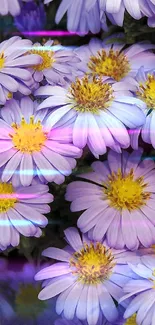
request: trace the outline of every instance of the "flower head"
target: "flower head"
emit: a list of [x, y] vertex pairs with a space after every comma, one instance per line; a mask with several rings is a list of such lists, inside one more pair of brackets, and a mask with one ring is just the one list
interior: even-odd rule
[[35, 81], [38, 82], [42, 81], [44, 76], [45, 78], [49, 84], [56, 84], [65, 85], [67, 81], [71, 81], [74, 79], [74, 75], [78, 75], [78, 73], [81, 74], [81, 72], [76, 69], [76, 64], [81, 61], [80, 60], [75, 54], [73, 50], [69, 48], [64, 48], [63, 46], [59, 45], [54, 45], [54, 41], [50, 40], [43, 45], [42, 46], [39, 42], [34, 44], [30, 53], [39, 55], [40, 56], [42, 60], [40, 64], [37, 64], [32, 67], [33, 75]]
[[153, 44], [143, 43], [139, 43], [132, 45], [125, 49], [124, 38], [124, 34], [115, 34], [108, 38], [103, 41], [95, 38], [90, 41], [88, 45], [84, 45], [76, 49], [75, 51], [78, 57], [81, 59], [81, 63], [77, 64], [79, 68], [89, 75], [94, 76], [102, 77], [103, 80], [110, 79], [114, 81], [123, 81], [130, 84], [131, 90], [135, 90], [134, 89], [136, 85], [134, 78], [143, 61], [144, 69], [146, 70], [154, 68], [155, 60], [155, 55], [147, 50], [155, 48]]
[[23, 94], [26, 95], [30, 94], [31, 92], [30, 88], [33, 82], [32, 76], [30, 72], [26, 68], [32, 66], [30, 65], [39, 64], [41, 60], [40, 56], [32, 54], [28, 54], [28, 48], [31, 48], [32, 44], [31, 40], [22, 39], [16, 36], [4, 41], [0, 45], [0, 104], [5, 104], [6, 100], [12, 98], [12, 94], [18, 91]]
[[130, 297], [134, 298], [129, 304], [124, 314], [124, 318], [130, 317], [137, 312], [136, 321], [137, 325], [145, 324], [146, 322], [153, 325], [154, 321], [155, 295], [155, 255], [146, 255], [141, 257], [141, 262], [137, 265], [128, 264], [130, 267], [137, 277], [137, 278], [129, 281], [124, 287], [124, 291], [125, 295], [120, 301], [124, 300]]
[[109, 247], [106, 242], [92, 241], [85, 236], [81, 237], [76, 228], [68, 228], [65, 232], [66, 239], [69, 245], [65, 250], [52, 247], [46, 249], [42, 255], [62, 261], [61, 262], [53, 264], [37, 273], [35, 277], [36, 280], [45, 280], [43, 284], [44, 288], [39, 295], [39, 299], [44, 300], [51, 298], [59, 294], [56, 304], [56, 312], [59, 314], [64, 313], [64, 317], [69, 320], [73, 319], [75, 315], [80, 320], [87, 320], [89, 325], [96, 325], [99, 319], [100, 313], [104, 315], [109, 322], [112, 322], [116, 320], [118, 316], [118, 312], [113, 299], [117, 301], [122, 294], [122, 283], [126, 282], [132, 276], [132, 272], [128, 274], [128, 269], [127, 262], [132, 259], [136, 261], [138, 259], [133, 252], [114, 250]]
[[50, 126], [57, 125], [63, 121], [67, 122], [72, 120], [73, 128], [73, 143], [80, 148], [84, 148], [87, 144], [92, 153], [98, 158], [98, 156], [104, 154], [107, 146], [119, 152], [121, 147], [127, 148], [130, 144], [129, 135], [126, 127], [136, 127], [137, 124], [141, 126], [146, 121], [142, 110], [146, 107], [144, 102], [142, 105], [142, 101], [131, 96], [128, 91], [126, 93], [126, 84], [123, 92], [123, 83], [112, 84], [108, 82], [104, 82], [100, 79], [95, 78], [90, 79], [86, 76], [82, 78], [77, 78], [75, 82], [69, 84], [67, 88], [56, 86], [57, 87], [44, 86], [39, 88], [35, 93], [38, 96], [50, 96], [38, 106], [38, 110], [49, 107], [52, 108], [46, 123]]
[[143, 67], [141, 67], [138, 72], [136, 78], [136, 80], [138, 84], [137, 91], [135, 92], [135, 96], [143, 101], [147, 106], [144, 112], [145, 112], [146, 118], [145, 124], [141, 127], [135, 130], [130, 130], [131, 145], [133, 149], [137, 150], [138, 148], [138, 141], [140, 133], [144, 142], [151, 144], [155, 149], [154, 129], [155, 131], [155, 74], [153, 70], [149, 71], [150, 72], [145, 72]]
[[13, 186], [11, 182], [9, 183], [3, 182], [1, 179], [0, 184], [0, 249], [5, 250], [8, 246], [12, 245], [13, 247], [18, 246], [20, 238], [20, 234], [27, 236], [31, 236], [40, 237], [42, 233], [40, 229], [41, 228], [46, 226], [48, 221], [46, 217], [42, 214], [50, 213], [50, 207], [47, 205], [53, 201], [53, 195], [48, 193], [48, 186], [38, 183], [33, 182], [31, 186], [26, 187], [20, 186]]
[[126, 147], [130, 146], [129, 135], [127, 131], [127, 127], [136, 127], [137, 124], [141, 126], [145, 121], [143, 110], [146, 104], [140, 100], [134, 98], [123, 83], [112, 84], [106, 81], [103, 82], [100, 78], [89, 78], [85, 76], [82, 78], [78, 78], [73, 83], [69, 84], [67, 88], [58, 86], [54, 87], [46, 86], [40, 87], [35, 93], [35, 95], [48, 98], [42, 101], [38, 108], [38, 110], [49, 107], [52, 108], [47, 121], [49, 126], [58, 125], [63, 121], [67, 122], [72, 120], [73, 128], [73, 143], [80, 148], [84, 148], [86, 144], [97, 158], [100, 155], [105, 153], [107, 145], [115, 150], [121, 152], [120, 147]]
[[39, 3], [39, 5], [37, 5], [33, 0], [29, 2], [27, 2], [22, 5], [20, 15], [19, 15], [15, 17], [14, 21], [16, 28], [24, 34], [24, 32], [33, 31], [39, 31], [43, 29], [45, 25], [46, 21], [46, 14], [45, 12], [43, 3]]
[[149, 247], [155, 243], [154, 220], [155, 202], [153, 180], [155, 176], [155, 165], [153, 160], [149, 159], [141, 160], [142, 150], [140, 149], [130, 154], [125, 151], [121, 154], [110, 151], [108, 154], [108, 160], [104, 162], [94, 162], [92, 165], [93, 172], [78, 175], [87, 181], [76, 181], [68, 185], [66, 196], [67, 200], [72, 201], [71, 210], [76, 211], [86, 210], [80, 217], [78, 221], [78, 226], [84, 234], [90, 230], [94, 240], [102, 240], [105, 236], [109, 245], [117, 249], [121, 249], [125, 246], [131, 250], [136, 250], [141, 243], [144, 247]]
[[64, 181], [64, 175], [69, 175], [76, 164], [74, 157], [79, 157], [81, 154], [81, 150], [72, 145], [71, 140], [72, 131], [70, 126], [56, 128], [47, 128], [46, 125], [47, 110], [42, 111], [41, 113], [36, 111], [37, 109], [38, 103], [33, 101], [28, 97], [24, 97], [19, 101], [11, 100], [2, 108], [1, 113], [0, 126], [1, 130], [0, 135], [1, 159], [0, 166], [4, 166], [2, 173], [2, 179], [5, 183], [12, 178], [13, 183], [20, 183], [24, 186], [29, 186], [34, 178], [37, 174], [41, 181], [54, 181], [59, 184]]

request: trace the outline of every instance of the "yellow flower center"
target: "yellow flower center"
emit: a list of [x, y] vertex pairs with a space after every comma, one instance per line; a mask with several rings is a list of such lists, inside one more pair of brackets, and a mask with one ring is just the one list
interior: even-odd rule
[[13, 93], [9, 92], [8, 93], [7, 98], [8, 100], [13, 98]]
[[137, 96], [147, 104], [148, 109], [155, 109], [155, 79], [154, 75], [149, 75], [148, 73], [147, 82], [146, 80], [145, 84], [140, 84], [139, 87], [139, 91], [137, 92]]
[[134, 315], [127, 319], [127, 320], [124, 325], [136, 325], [137, 324], [136, 321], [136, 314], [134, 314]]
[[113, 260], [114, 260], [114, 258], [111, 253], [112, 252], [100, 243], [96, 243], [96, 245], [92, 243], [89, 246], [85, 243], [83, 248], [78, 252], [75, 252], [70, 260], [70, 265], [72, 269], [72, 273], [78, 277], [78, 281], [79, 281], [85, 284], [95, 284], [100, 283], [107, 279], [110, 275], [113, 268], [115, 264]]
[[5, 63], [4, 53], [2, 53], [4, 52], [0, 53], [0, 69], [2, 69], [4, 67]]
[[24, 153], [30, 153], [30, 154], [37, 151], [41, 151], [42, 147], [44, 144], [47, 138], [47, 133], [43, 131], [43, 128], [40, 121], [39, 121], [35, 123], [34, 120], [34, 116], [30, 116], [30, 121], [28, 124], [25, 120], [23, 116], [20, 126], [15, 123], [12, 124], [13, 130], [14, 128], [14, 133], [9, 135], [11, 138], [15, 148], [19, 150]]
[[87, 112], [98, 113], [98, 112], [101, 108], [102, 110], [107, 109], [110, 105], [113, 99], [113, 90], [111, 86], [107, 83], [104, 84], [101, 80], [94, 78], [92, 79], [94, 80], [89, 80], [88, 77], [83, 77], [85, 78], [79, 79], [77, 78], [75, 82], [71, 84], [71, 85], [68, 96], [70, 99], [70, 94], [72, 95], [75, 107], [74, 107], [76, 111], [83, 112]]
[[110, 176], [109, 174], [108, 181], [102, 185], [106, 186], [105, 187], [104, 192], [109, 200], [112, 207], [113, 207], [119, 210], [124, 209], [133, 210], [137, 209], [146, 204], [146, 201], [150, 198], [150, 194], [149, 192], [145, 192], [144, 190], [147, 185], [143, 181], [143, 177], [140, 177], [136, 179], [134, 179], [134, 173], [132, 168], [129, 173], [127, 175], [123, 176], [121, 170], [119, 170], [115, 173], [113, 172]]
[[46, 51], [48, 50], [43, 50], [42, 47], [37, 48], [39, 49], [31, 50], [31, 54], [36, 54], [40, 56], [41, 56], [42, 60], [42, 63], [38, 64], [39, 65], [34, 65], [32, 68], [37, 71], [43, 71], [45, 69], [51, 68], [53, 64], [55, 61], [54, 57], [53, 59], [54, 53], [54, 52], [50, 50]]
[[91, 56], [88, 66], [90, 70], [90, 74], [94, 76], [108, 76], [116, 80], [117, 81], [119, 81], [126, 76], [131, 69], [128, 60], [124, 54], [119, 52], [120, 51], [114, 51], [111, 49], [108, 53], [104, 50], [98, 51], [96, 56]]
[[40, 286], [32, 285], [33, 284], [28, 284], [26, 285], [21, 285], [17, 293], [16, 299], [15, 300], [15, 304], [16, 312], [20, 317], [28, 319], [36, 319], [38, 315], [42, 312], [43, 312], [46, 307], [47, 303], [38, 299], [38, 295], [40, 291]]
[[15, 194], [14, 189], [11, 183], [0, 183], [0, 213], [1, 213], [5, 212], [11, 208], [13, 208], [15, 204], [17, 201], [16, 195]]

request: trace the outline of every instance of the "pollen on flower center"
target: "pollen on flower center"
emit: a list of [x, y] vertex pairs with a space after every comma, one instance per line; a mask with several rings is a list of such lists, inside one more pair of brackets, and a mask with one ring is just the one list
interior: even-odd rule
[[148, 73], [147, 80], [144, 85], [140, 83], [139, 87], [139, 91], [137, 92], [137, 96], [141, 99], [146, 103], [148, 108], [151, 109], [155, 109], [155, 76], [153, 75], [149, 75]]
[[100, 243], [93, 244], [92, 242], [90, 245], [84, 243], [84, 247], [79, 251], [73, 254], [71, 259], [70, 260], [70, 265], [72, 269], [72, 273], [77, 276], [78, 280], [79, 281], [86, 284], [96, 284], [102, 282], [107, 279], [110, 275], [115, 264], [114, 262], [114, 258], [110, 250], [108, 249]]
[[36, 319], [38, 315], [42, 312], [43, 312], [46, 307], [47, 303], [38, 299], [38, 295], [40, 290], [40, 286], [36, 286], [31, 284], [26, 284], [28, 285], [21, 285], [19, 289], [16, 297], [15, 302], [16, 313], [21, 317], [32, 319]]
[[47, 51], [45, 50], [39, 48], [41, 47], [37, 48], [39, 49], [31, 50], [31, 54], [36, 54], [40, 56], [41, 56], [42, 60], [42, 63], [39, 64], [32, 67], [33, 69], [37, 71], [41, 71], [45, 69], [51, 68], [53, 64], [55, 61], [54, 57], [53, 59], [54, 53], [54, 52], [50, 50]]
[[134, 179], [134, 173], [132, 168], [129, 173], [127, 175], [123, 176], [121, 170], [117, 170], [119, 172], [110, 174], [107, 182], [102, 185], [105, 187], [104, 192], [109, 200], [111, 205], [115, 208], [119, 210], [124, 209], [128, 209], [129, 211], [137, 209], [146, 204], [146, 201], [150, 198], [150, 194], [149, 192], [145, 192], [145, 187], [148, 185], [144, 183], [143, 178], [144, 177], [140, 177], [136, 179]]
[[1, 213], [5, 212], [11, 208], [13, 208], [17, 200], [13, 187], [11, 183], [0, 183], [0, 213]]
[[75, 82], [72, 83], [69, 92], [68, 96], [70, 99], [70, 95], [71, 93], [74, 103], [74, 107], [76, 111], [83, 112], [87, 112], [98, 113], [99, 109], [103, 110], [108, 108], [110, 105], [113, 99], [113, 90], [111, 86], [107, 83], [104, 84], [101, 79], [92, 78], [94, 79], [90, 80], [86, 75], [84, 78], [80, 79], [77, 78]]
[[124, 325], [136, 325], [137, 324], [136, 319], [136, 314], [134, 314], [134, 315], [127, 319], [127, 320]]
[[116, 80], [116, 81], [120, 81], [122, 79], [127, 75], [130, 70], [130, 65], [128, 60], [126, 56], [122, 53], [118, 51], [115, 51], [111, 49], [108, 53], [104, 50], [102, 50], [98, 51], [96, 56], [91, 56], [88, 66], [90, 70], [90, 74], [94, 76], [96, 75], [101, 76], [108, 76]]
[[28, 124], [25, 120], [23, 116], [20, 126], [15, 123], [11, 124], [14, 131], [10, 136], [14, 145], [14, 147], [24, 153], [32, 153], [36, 151], [41, 151], [42, 147], [44, 144], [47, 138], [47, 134], [43, 130], [43, 128], [41, 122], [39, 121], [35, 123], [34, 120], [34, 116], [30, 116], [30, 121]]

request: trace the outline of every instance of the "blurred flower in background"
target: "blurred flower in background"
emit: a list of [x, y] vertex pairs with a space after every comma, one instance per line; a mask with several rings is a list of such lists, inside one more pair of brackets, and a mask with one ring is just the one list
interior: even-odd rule
[[[1, 315], [1, 319], [2, 325], [35, 325], [33, 324], [42, 325], [44, 324], [49, 325], [53, 325], [55, 320], [57, 317], [54, 308], [55, 300], [44, 302], [38, 300], [38, 294], [40, 290], [40, 285], [34, 281], [34, 276], [37, 271], [41, 269], [41, 268], [29, 263], [23, 264], [17, 262], [12, 262], [7, 269], [4, 281], [6, 290], [6, 295], [3, 294], [3, 300], [6, 301], [3, 307], [3, 312], [0, 308]], [[11, 291], [11, 299], [8, 299], [7, 295], [7, 291]], [[8, 316], [9, 310], [10, 312]], [[1, 302], [1, 296], [0, 299]]]
[[15, 25], [18, 30], [22, 33], [30, 31], [39, 31], [43, 29], [44, 29], [46, 22], [46, 13], [44, 7], [44, 5], [40, 0], [38, 6], [34, 1], [30, 1], [30, 2], [23, 3], [22, 2], [20, 15], [16, 16], [14, 20]]

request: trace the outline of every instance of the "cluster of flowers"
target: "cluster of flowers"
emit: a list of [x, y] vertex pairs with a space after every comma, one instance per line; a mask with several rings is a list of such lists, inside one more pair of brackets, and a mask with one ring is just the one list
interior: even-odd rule
[[[102, 41], [93, 38], [89, 44], [72, 50], [55, 46], [51, 40], [42, 45], [38, 43], [34, 44], [29, 40], [13, 37], [0, 44], [0, 101], [1, 105], [0, 120], [0, 169], [1, 173], [0, 194], [0, 249], [4, 250], [11, 245], [15, 247], [19, 244], [20, 235], [41, 237], [41, 228], [46, 226], [47, 220], [44, 215], [50, 211], [48, 204], [53, 201], [53, 195], [48, 193], [48, 182], [63, 183], [66, 176], [70, 175], [76, 164], [75, 158], [81, 157], [83, 149], [86, 145], [97, 159], [109, 149], [107, 161], [97, 161], [92, 164], [92, 172], [78, 176], [85, 180], [73, 182], [67, 186], [66, 200], [71, 201], [71, 211], [84, 211], [78, 220], [81, 236], [76, 228], [65, 229], [65, 236], [68, 244], [65, 249], [47, 248], [42, 255], [61, 261], [38, 271], [34, 280], [44, 280], [43, 289], [38, 296], [41, 301], [57, 296], [56, 312], [64, 317], [55, 324], [86, 324], [90, 325], [109, 324], [129, 324], [132, 320], [138, 324], [149, 325], [153, 324], [155, 315], [155, 262], [154, 249], [149, 248], [155, 243], [155, 188], [154, 184], [155, 174], [155, 165], [152, 159], [142, 159], [143, 150], [139, 146], [139, 135], [141, 134], [143, 141], [151, 144], [155, 148], [154, 132], [155, 126], [155, 77], [154, 70], [155, 62], [154, 45], [147, 43], [138, 43], [127, 48], [121, 41], [122, 35], [115, 35], [116, 42], [110, 45], [110, 39]], [[136, 150], [129, 154], [125, 149], [131, 145]], [[120, 303], [121, 311], [116, 307], [115, 302]], [[132, 319], [124, 320], [133, 315]], [[133, 300], [127, 299], [133, 295]], [[126, 309], [123, 319], [124, 307]]]
[[[63, 183], [66, 176], [70, 175], [76, 164], [76, 159], [81, 157], [83, 148], [87, 147], [96, 158], [108, 152], [107, 161], [97, 161], [92, 164], [92, 172], [80, 175], [83, 180], [74, 182], [68, 185], [65, 199], [71, 202], [71, 211], [84, 211], [78, 220], [78, 227], [81, 233], [75, 228], [69, 228], [64, 231], [67, 245], [63, 250], [51, 246], [43, 251], [44, 256], [60, 261], [40, 270], [35, 276], [36, 281], [43, 280], [43, 288], [39, 295], [40, 301], [58, 296], [56, 303], [56, 312], [63, 317], [56, 321], [55, 325], [79, 325], [124, 324], [154, 325], [155, 319], [155, 255], [154, 251], [155, 237], [155, 188], [154, 184], [155, 174], [155, 164], [152, 158], [142, 159], [143, 150], [139, 146], [139, 137], [155, 149], [154, 131], [155, 127], [155, 62], [154, 45], [143, 42], [127, 47], [122, 43], [123, 35], [119, 34], [103, 41], [93, 38], [89, 44], [75, 49], [71, 49], [55, 46], [53, 41], [48, 41], [43, 45], [16, 36], [0, 43], [0, 229], [0, 249], [5, 250], [8, 246], [18, 247], [20, 235], [41, 237], [41, 228], [46, 227], [48, 220], [44, 215], [50, 211], [49, 205], [53, 200], [53, 196], [49, 193], [48, 182]], [[81, 11], [96, 15], [99, 1], [89, 1], [89, 8], [83, 9], [83, 5], [88, 5], [87, 1], [79, 1], [76, 18], [72, 13], [72, 1], [62, 1], [57, 16], [68, 10], [68, 22], [75, 23], [78, 29]], [[120, 9], [124, 14], [124, 7], [138, 13], [129, 1], [118, 1], [119, 6], [110, 6], [111, 1], [100, 1], [101, 8], [117, 13]], [[87, 21], [94, 22], [88, 14], [82, 18], [83, 25]], [[147, 0], [148, 8], [153, 11], [154, 0]], [[142, 5], [143, 1], [135, 1], [136, 6]], [[130, 153], [126, 149], [130, 146], [135, 150]], [[15, 1], [9, 0], [4, 3], [9, 5]], [[140, 8], [140, 16], [145, 12]], [[115, 43], [111, 42], [115, 37]]]
[[[155, 27], [155, 0], [114, 0], [116, 1], [108, 0], [67, 0], [61, 0], [55, 19], [57, 24], [58, 24], [67, 11], [67, 26], [69, 31], [74, 31], [80, 34], [86, 34], [90, 31], [95, 34], [101, 30], [99, 29], [107, 30], [107, 18], [114, 24], [119, 26], [123, 26], [125, 10], [135, 19], [138, 20], [145, 16], [148, 17], [148, 25], [151, 27]], [[16, 16], [20, 14], [22, 6], [22, 1], [27, 3], [31, 3], [36, 0], [1, 0], [0, 15], [6, 15], [9, 13], [14, 16]], [[52, 0], [41, 0], [39, 6], [43, 13], [43, 9], [42, 5], [44, 4], [48, 5]], [[42, 18], [36, 6], [32, 6], [32, 11], [36, 11], [38, 13], [40, 18]], [[30, 10], [31, 6], [27, 8]]]

